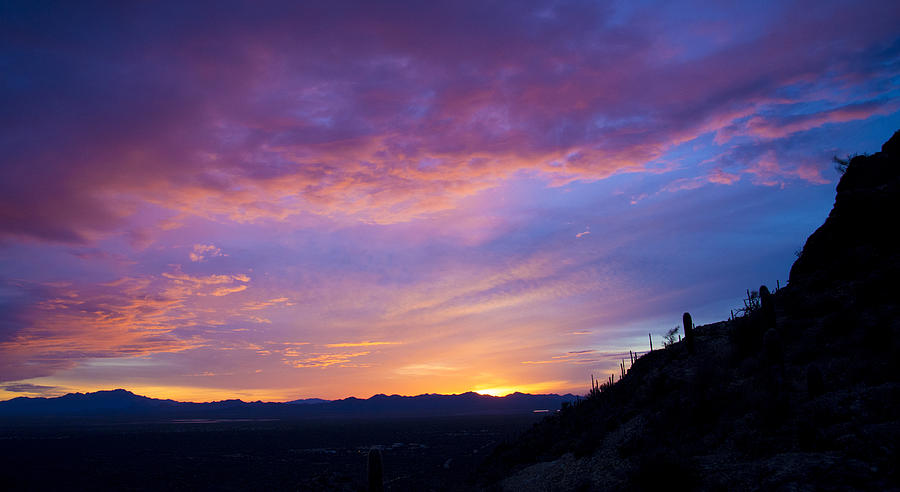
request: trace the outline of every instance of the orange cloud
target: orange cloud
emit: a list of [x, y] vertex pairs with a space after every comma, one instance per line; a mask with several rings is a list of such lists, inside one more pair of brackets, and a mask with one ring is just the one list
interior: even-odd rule
[[364, 367], [365, 365], [354, 364], [351, 361], [356, 358], [368, 355], [370, 352], [367, 351], [363, 352], [346, 353], [332, 354], [309, 354], [303, 358], [293, 359], [284, 359], [283, 362], [288, 365], [295, 368], [325, 368], [333, 366], [350, 367]]
[[200, 262], [213, 257], [226, 256], [221, 249], [216, 247], [213, 245], [195, 244], [193, 247], [193, 251], [189, 253], [190, 260], [194, 262]]
[[410, 364], [395, 369], [394, 372], [401, 375], [412, 376], [430, 376], [440, 374], [444, 374], [456, 372], [461, 369], [458, 367], [437, 363], [420, 363], [418, 364]]
[[243, 291], [247, 289], [247, 285], [240, 285], [233, 287], [222, 287], [213, 291], [208, 295], [215, 296], [223, 296], [234, 293]]
[[336, 343], [326, 344], [325, 346], [330, 348], [351, 347], [364, 347], [373, 346], [392, 345], [396, 345], [402, 342], [380, 342], [364, 341], [362, 342], [356, 342]]

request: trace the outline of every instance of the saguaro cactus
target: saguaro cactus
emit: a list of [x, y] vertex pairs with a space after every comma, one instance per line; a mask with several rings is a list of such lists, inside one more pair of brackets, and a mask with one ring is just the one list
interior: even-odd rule
[[372, 448], [369, 452], [368, 457], [368, 492], [384, 492], [383, 466], [382, 457], [380, 450], [376, 448]]
[[759, 294], [761, 303], [761, 316], [764, 329], [775, 328], [775, 314], [774, 297], [766, 286], [762, 285], [759, 290]]
[[692, 318], [688, 312], [683, 313], [683, 322], [685, 339], [686, 343], [689, 353], [693, 353], [694, 349], [694, 338]]

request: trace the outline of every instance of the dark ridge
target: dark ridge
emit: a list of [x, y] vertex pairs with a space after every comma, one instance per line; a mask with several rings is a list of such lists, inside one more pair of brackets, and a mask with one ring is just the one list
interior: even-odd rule
[[811, 236], [791, 269], [789, 285], [773, 292], [761, 286], [735, 319], [694, 328], [688, 339], [639, 357], [621, 380], [592, 391], [589, 397], [541, 421], [515, 441], [501, 444], [479, 469], [479, 487], [497, 490], [900, 490], [897, 453], [900, 436], [900, 316], [897, 281], [900, 276], [900, 248], [894, 238], [900, 211], [900, 135], [898, 131], [875, 155], [853, 157], [838, 185], [834, 207], [824, 224]]
[[317, 399], [297, 400], [285, 403], [247, 402], [235, 399], [204, 403], [195, 403], [156, 399], [136, 395], [123, 389], [90, 393], [73, 393], [53, 398], [36, 398], [20, 397], [0, 402], [0, 417], [45, 418], [87, 416], [99, 417], [103, 416], [161, 418], [278, 418], [301, 417], [377, 417], [479, 415], [529, 413], [537, 409], [557, 410], [563, 402], [572, 402], [577, 398], [573, 395], [534, 395], [517, 393], [503, 397], [496, 397], [469, 392], [457, 395], [428, 394], [415, 396], [385, 395], [379, 394], [365, 400], [353, 397], [332, 401]]

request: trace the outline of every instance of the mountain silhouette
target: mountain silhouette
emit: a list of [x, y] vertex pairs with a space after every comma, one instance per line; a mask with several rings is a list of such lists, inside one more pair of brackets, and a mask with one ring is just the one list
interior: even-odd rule
[[73, 393], [53, 398], [38, 398], [20, 397], [0, 402], [0, 417], [65, 417], [82, 416], [89, 417], [112, 416], [125, 417], [130, 416], [172, 418], [278, 418], [301, 417], [361, 417], [438, 416], [519, 413], [531, 412], [535, 410], [558, 410], [562, 403], [576, 401], [575, 395], [535, 395], [516, 393], [501, 398], [469, 392], [455, 395], [426, 394], [415, 396], [386, 395], [380, 394], [364, 400], [353, 397], [338, 400], [306, 399], [283, 403], [261, 402], [246, 402], [236, 399], [205, 403], [182, 402], [144, 397], [122, 389], [89, 393]]
[[771, 292], [764, 285], [753, 291], [733, 319], [693, 328], [693, 351], [684, 340], [639, 357], [621, 380], [593, 389], [589, 397], [540, 422], [515, 441], [499, 446], [479, 469], [480, 486], [492, 490], [900, 490], [897, 450], [900, 439], [900, 307], [897, 284], [900, 273], [900, 250], [895, 239], [900, 201], [900, 130], [876, 154], [852, 157], [837, 186], [834, 207], [822, 226], [810, 236], [791, 269], [788, 286]]

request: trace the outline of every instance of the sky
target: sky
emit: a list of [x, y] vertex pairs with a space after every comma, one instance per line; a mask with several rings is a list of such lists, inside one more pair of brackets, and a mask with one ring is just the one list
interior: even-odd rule
[[2, 2], [0, 17], [0, 399], [123, 388], [148, 396], [189, 401], [367, 397], [374, 394], [587, 392], [592, 374], [605, 380], [629, 351], [645, 351], [689, 311], [698, 325], [726, 319], [748, 289], [785, 283], [796, 251], [828, 215], [838, 177], [831, 157], [874, 152], [900, 127], [900, 8], [894, 1], [793, 2], [513, 1], [455, 0], [420, 2]]

